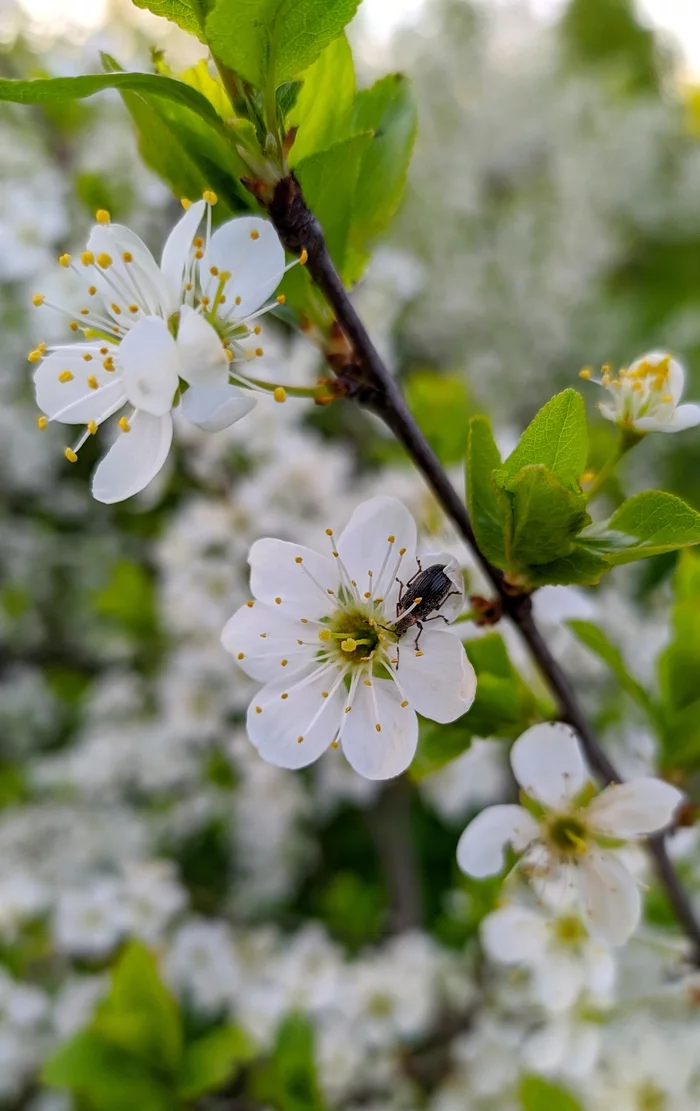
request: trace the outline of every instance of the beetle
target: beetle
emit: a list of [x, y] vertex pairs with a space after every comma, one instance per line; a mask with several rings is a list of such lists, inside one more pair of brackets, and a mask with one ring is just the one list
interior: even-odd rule
[[445, 571], [446, 564], [434, 564], [424, 570], [419, 559], [417, 560], [419, 570], [405, 585], [397, 579], [400, 588], [396, 608], [397, 619], [394, 625], [394, 633], [399, 640], [412, 626], [417, 626], [419, 630], [415, 643], [416, 650], [425, 622], [440, 618], [448, 624], [448, 618], [437, 612], [450, 596], [457, 595], [460, 591], [453, 589], [454, 584]]

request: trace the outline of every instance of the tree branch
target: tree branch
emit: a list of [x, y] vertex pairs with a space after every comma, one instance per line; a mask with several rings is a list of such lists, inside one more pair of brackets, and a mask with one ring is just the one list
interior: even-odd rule
[[[470, 546], [479, 564], [499, 595], [503, 610], [514, 622], [557, 699], [560, 717], [577, 730], [591, 767], [605, 783], [620, 782], [620, 776], [598, 741], [579, 704], [570, 681], [552, 654], [534, 621], [530, 594], [513, 595], [506, 590], [502, 572], [490, 564], [478, 547], [467, 509], [415, 421], [396, 383], [381, 359], [351, 301], [328, 252], [321, 225], [305, 204], [299, 185], [292, 174], [278, 182], [271, 200], [260, 196], [288, 252], [299, 255], [306, 250], [309, 272], [334, 312], [336, 319], [350, 346], [349, 356], [336, 368], [347, 395], [377, 414], [402, 444], [462, 537]], [[691, 901], [667, 855], [664, 835], [649, 838], [648, 845], [660, 882], [664, 887], [678, 920], [691, 943], [694, 962], [700, 966], [700, 924], [696, 918]]]

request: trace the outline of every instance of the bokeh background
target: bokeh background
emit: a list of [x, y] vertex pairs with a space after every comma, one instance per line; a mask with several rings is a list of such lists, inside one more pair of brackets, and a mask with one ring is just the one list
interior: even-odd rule
[[[475, 726], [471, 748], [440, 768], [428, 739], [410, 776], [387, 786], [363, 781], [332, 751], [308, 772], [291, 774], [261, 762], [242, 725], [252, 688], [218, 643], [225, 619], [248, 597], [246, 555], [257, 536], [273, 535], [313, 545], [327, 526], [341, 527], [359, 501], [380, 491], [404, 498], [425, 529], [470, 562], [417, 477], [375, 422], [347, 407], [261, 401], [247, 421], [213, 437], [184, 426], [167, 469], [141, 497], [112, 508], [91, 501], [88, 478], [98, 450], [89, 442], [74, 468], [63, 462], [61, 428], [37, 431], [27, 351], [62, 334], [62, 323], [30, 308], [35, 288], [61, 299], [60, 252], [78, 249], [99, 206], [138, 231], [157, 252], [179, 206], [142, 164], [121, 100], [109, 93], [85, 102], [41, 108], [2, 105], [0, 119], [0, 1107], [38, 1111], [160, 1109], [183, 1106], [104, 1067], [104, 1082], [71, 1096], [42, 1079], [42, 1067], [62, 1044], [88, 1025], [127, 939], [139, 939], [156, 955], [187, 1032], [205, 1032], [231, 1022], [253, 1040], [260, 1063], [199, 1106], [231, 1109], [414, 1111], [695, 1111], [700, 1104], [700, 993], [695, 978], [678, 974], [679, 947], [664, 901], [651, 891], [646, 925], [619, 960], [619, 989], [607, 1003], [583, 998], [565, 1013], [547, 1014], [529, 996], [526, 978], [485, 965], [477, 940], [479, 920], [495, 905], [496, 885], [470, 883], [455, 869], [454, 846], [469, 815], [508, 793], [507, 744]], [[625, 364], [649, 348], [668, 348], [687, 365], [689, 399], [700, 400], [700, 13], [694, 0], [635, 8], [624, 0], [572, 0], [568, 3], [367, 0], [350, 33], [362, 82], [396, 68], [411, 75], [421, 123], [404, 206], [355, 297], [377, 341], [403, 382], [416, 415], [459, 484], [469, 414], [490, 412], [504, 449], [555, 390], [576, 384], [581, 365]], [[635, 675], [653, 691], [662, 649], [672, 634], [674, 556], [613, 576], [594, 592], [548, 587], [537, 596], [537, 611], [609, 745], [628, 773], [653, 768], [657, 743], [620, 690], [563, 626], [572, 616], [596, 621], [615, 638]], [[198, 61], [197, 46], [168, 24], [118, 0], [0, 0], [0, 75], [18, 78], [97, 71], [104, 48], [129, 68], [148, 67], [153, 46], [178, 70]], [[700, 438], [691, 432], [646, 441], [606, 489], [607, 501], [656, 484], [700, 507]], [[267, 345], [269, 378], [308, 383], [321, 371], [313, 347], [281, 329]], [[694, 896], [700, 900], [700, 872], [694, 832], [688, 829], [673, 847]], [[584, 384], [592, 423], [592, 466], [605, 459], [614, 431], [595, 417], [596, 387]], [[530, 698], [545, 699], [514, 636], [503, 631]], [[517, 727], [518, 709], [505, 708], [503, 734]], [[556, 1088], [522, 1088], [533, 1074]]]

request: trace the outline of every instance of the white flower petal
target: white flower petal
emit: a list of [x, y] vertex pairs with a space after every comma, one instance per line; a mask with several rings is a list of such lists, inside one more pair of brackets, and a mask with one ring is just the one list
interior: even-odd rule
[[581, 858], [577, 870], [579, 893], [583, 905], [585, 922], [592, 935], [612, 946], [623, 946], [634, 931], [639, 921], [641, 910], [640, 892], [635, 879], [612, 852], [590, 852]]
[[514, 905], [499, 908], [486, 916], [481, 922], [480, 935], [485, 950], [491, 959], [508, 964], [522, 964], [533, 967], [545, 958], [549, 943], [549, 933], [545, 917], [525, 907]]
[[251, 590], [255, 598], [262, 602], [278, 606], [284, 616], [306, 618], [310, 620], [326, 615], [335, 608], [335, 593], [338, 587], [338, 569], [330, 559], [302, 546], [271, 538], [265, 538], [254, 542], [249, 555], [251, 570]]
[[[415, 574], [416, 525], [406, 506], [395, 498], [379, 496], [360, 504], [354, 511], [348, 524], [337, 541], [337, 548], [351, 578], [357, 582], [361, 592], [372, 589], [375, 596], [385, 597], [386, 603], [385, 610], [391, 613], [391, 602], [398, 589], [395, 580], [398, 576], [404, 582]], [[402, 558], [399, 553], [403, 548], [406, 552]], [[380, 578], [380, 572], [384, 564], [384, 571]], [[389, 544], [389, 536], [395, 537]]]
[[414, 757], [418, 739], [418, 725], [415, 711], [409, 706], [402, 706], [402, 698], [393, 681], [373, 678], [371, 688], [360, 682], [352, 702], [352, 709], [343, 723], [342, 746], [347, 759], [356, 772], [368, 779], [381, 780], [395, 777], [407, 769]]
[[584, 963], [586, 983], [588, 990], [597, 1001], [608, 1003], [610, 1002], [617, 978], [617, 966], [614, 956], [608, 948], [590, 939], [584, 946], [582, 957]]
[[[427, 626], [419, 635], [417, 630], [412, 630], [399, 641], [399, 664], [395, 669], [397, 677], [415, 711], [436, 722], [450, 722], [467, 712], [474, 699], [476, 688], [476, 675], [459, 638], [447, 629], [431, 628]], [[416, 656], [415, 647], [416, 635], [421, 654]]]
[[[245, 604], [229, 619], [222, 633], [221, 640], [224, 647], [235, 657], [242, 670], [255, 679], [265, 682], [278, 679], [283, 682], [286, 667], [289, 674], [296, 672], [302, 664], [313, 662], [320, 643], [314, 641], [316, 630], [310, 632], [308, 626], [286, 618], [279, 612], [279, 607], [256, 602], [252, 605]], [[287, 664], [282, 665], [282, 660], [288, 660]], [[299, 645], [300, 640], [307, 643]]]
[[457, 861], [460, 868], [465, 874], [478, 878], [499, 874], [504, 865], [504, 850], [509, 843], [517, 851], [522, 851], [539, 836], [539, 825], [528, 811], [518, 805], [504, 804], [487, 808], [474, 818], [461, 835], [457, 848]]
[[588, 774], [577, 735], [571, 727], [559, 722], [549, 722], [533, 726], [520, 736], [512, 747], [510, 759], [515, 778], [528, 795], [546, 807], [556, 810], [564, 808], [587, 782]]
[[132, 421], [130, 432], [120, 432], [114, 444], [96, 468], [92, 480], [92, 493], [96, 500], [108, 504], [119, 502], [139, 493], [158, 474], [166, 460], [172, 440], [172, 419], [168, 413], [158, 418], [142, 411]]
[[678, 789], [660, 779], [649, 777], [643, 777], [621, 784], [610, 786], [593, 799], [587, 809], [587, 823], [594, 829], [607, 836], [624, 839], [655, 832], [669, 825], [678, 806], [682, 803], [684, 796]]
[[[112, 318], [128, 326], [129, 321], [128, 306], [135, 303], [145, 314], [167, 314], [178, 306], [171, 303], [167, 287], [160, 270], [150, 251], [137, 234], [127, 227], [117, 224], [95, 225], [88, 240], [87, 248], [96, 258], [103, 254], [109, 255], [112, 263], [106, 271], [98, 265], [84, 268], [86, 282], [96, 286]], [[121, 310], [121, 315], [110, 309], [114, 302]], [[131, 255], [131, 262], [124, 262], [124, 253]]]
[[180, 360], [180, 376], [191, 385], [215, 387], [227, 385], [229, 363], [222, 342], [213, 326], [198, 313], [188, 305], [183, 305], [180, 311], [180, 320], [177, 337], [177, 347]]
[[211, 268], [231, 275], [225, 286], [226, 304], [218, 311], [231, 319], [241, 320], [262, 306], [276, 290], [284, 274], [285, 254], [276, 231], [270, 222], [254, 216], [244, 216], [232, 219], [214, 232], [200, 265], [201, 284], [206, 295], [213, 299], [219, 286], [219, 276], [211, 276]]
[[248, 710], [247, 721], [248, 735], [264, 760], [281, 767], [294, 769], [306, 766], [314, 761], [328, 749], [339, 727], [346, 692], [342, 682], [332, 694], [333, 681], [337, 676], [336, 669], [329, 667], [321, 674], [307, 681], [316, 669], [315, 660], [309, 667], [305, 675], [290, 676], [288, 685], [281, 679], [267, 685], [255, 696]]
[[692, 403], [688, 403], [683, 405], [678, 406], [672, 416], [659, 430], [666, 432], [676, 432], [685, 430], [696, 426], [700, 424], [700, 405]]
[[[103, 369], [103, 357], [99, 351], [99, 345], [87, 344], [83, 347], [71, 347], [63, 351], [59, 349], [44, 359], [33, 374], [38, 407], [50, 418], [68, 424], [86, 424], [92, 420], [101, 421], [121, 407], [127, 399], [121, 377], [116, 371], [109, 372]], [[66, 370], [73, 375], [72, 380], [61, 382], [58, 376]], [[98, 389], [90, 388], [89, 377], [97, 381]], [[86, 362], [84, 355], [92, 355], [91, 361]]]
[[121, 342], [119, 349], [119, 362], [128, 399], [137, 408], [155, 416], [162, 416], [170, 411], [178, 385], [179, 361], [177, 346], [164, 321], [158, 317], [145, 317], [137, 323]]
[[548, 1010], [555, 1012], [565, 1011], [572, 1007], [585, 987], [585, 978], [583, 965], [571, 954], [564, 952], [550, 951], [542, 962], [538, 964], [533, 975], [533, 986], [539, 1002]]
[[193, 252], [193, 242], [206, 208], [206, 202], [200, 199], [189, 207], [171, 232], [165, 244], [161, 259], [161, 268], [168, 292], [173, 311], [180, 306], [186, 267]]
[[441, 552], [419, 553], [419, 557], [424, 568], [438, 564], [443, 566], [444, 572], [452, 583], [452, 589], [449, 596], [437, 612], [444, 617], [451, 623], [462, 611], [464, 604], [464, 578], [458, 561], [450, 552], [440, 551]]
[[232, 384], [221, 386], [193, 386], [182, 395], [181, 410], [186, 420], [207, 432], [218, 432], [228, 427], [249, 413], [255, 406], [257, 401]]
[[668, 373], [663, 392], [671, 396], [673, 405], [677, 404], [683, 392], [685, 376], [684, 368], [677, 360], [670, 358], [668, 352], [658, 351], [653, 351], [641, 356], [630, 365], [627, 376], [629, 378], [634, 378], [635, 373], [643, 363], [651, 367], [656, 367], [664, 363], [668, 363]]

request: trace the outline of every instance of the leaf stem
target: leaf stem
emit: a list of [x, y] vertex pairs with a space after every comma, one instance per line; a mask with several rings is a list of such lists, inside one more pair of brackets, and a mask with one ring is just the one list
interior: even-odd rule
[[627, 431], [623, 429], [616, 445], [609, 458], [594, 478], [585, 493], [586, 501], [590, 502], [598, 495], [620, 461], [629, 451], [641, 441], [643, 435]]
[[[504, 612], [514, 622], [557, 700], [559, 716], [577, 730], [592, 769], [604, 783], [620, 783], [620, 775], [602, 747], [578, 702], [572, 684], [549, 648], [534, 620], [530, 593], [511, 595], [505, 587], [503, 572], [492, 566], [478, 547], [467, 509], [415, 421], [398, 387], [373, 344], [343, 285], [329, 255], [321, 226], [307, 207], [296, 179], [290, 174], [278, 183], [272, 199], [266, 206], [286, 250], [298, 255], [305, 249], [308, 256], [308, 270], [330, 306], [352, 349], [353, 359], [337, 371], [348, 396], [377, 414], [401, 443], [464, 540], [470, 545], [476, 559], [499, 595]], [[648, 839], [649, 851], [654, 861], [659, 880], [664, 887], [679, 922], [691, 944], [693, 961], [700, 966], [700, 924], [696, 918], [691, 901], [666, 852], [664, 834]]]

